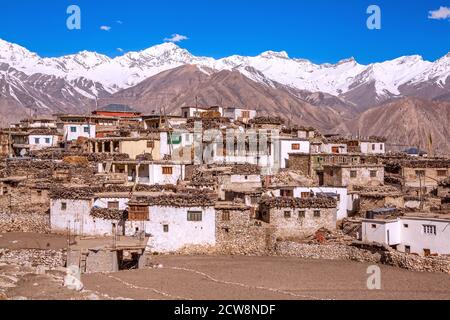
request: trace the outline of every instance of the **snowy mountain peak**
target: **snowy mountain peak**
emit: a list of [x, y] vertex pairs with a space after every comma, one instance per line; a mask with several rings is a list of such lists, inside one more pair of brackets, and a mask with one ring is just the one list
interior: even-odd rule
[[285, 51], [278, 52], [272, 51], [267, 51], [260, 54], [260, 57], [271, 59], [272, 58], [289, 59], [288, 53]]

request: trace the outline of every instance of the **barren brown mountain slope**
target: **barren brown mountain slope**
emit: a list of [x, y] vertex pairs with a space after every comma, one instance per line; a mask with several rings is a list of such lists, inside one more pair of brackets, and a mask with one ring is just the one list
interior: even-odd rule
[[209, 70], [200, 69], [196, 66], [188, 65], [163, 72], [146, 80], [138, 85], [115, 94], [111, 99], [102, 100], [101, 105], [109, 102], [126, 103], [145, 113], [150, 113], [153, 109], [157, 112], [166, 105], [166, 113], [179, 114], [180, 106], [195, 105], [195, 97], [197, 97], [198, 104], [203, 106], [218, 105], [226, 107], [248, 107], [257, 109], [260, 115], [277, 115], [300, 124], [314, 126], [326, 132], [335, 131], [336, 126], [343, 122], [341, 113], [328, 106], [314, 106], [299, 99], [293, 94], [279, 85], [275, 87], [261, 84], [251, 80], [237, 71], [222, 71], [215, 73]]
[[435, 152], [439, 155], [450, 155], [450, 103], [444, 102], [432, 102], [415, 98], [404, 98], [368, 110], [363, 113], [356, 119], [347, 124], [349, 128], [352, 132], [360, 132], [362, 136], [379, 135], [384, 136], [388, 138], [390, 144], [398, 144], [400, 149], [409, 146], [418, 146], [424, 150], [428, 150], [430, 134], [432, 139]]

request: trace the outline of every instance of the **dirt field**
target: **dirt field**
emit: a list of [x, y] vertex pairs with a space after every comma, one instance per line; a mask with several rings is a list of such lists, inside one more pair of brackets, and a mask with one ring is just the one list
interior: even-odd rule
[[[162, 264], [161, 268], [126, 271], [110, 274], [89, 274], [81, 276], [87, 292], [81, 294], [62, 288], [59, 282], [43, 276], [30, 274], [19, 281], [16, 287], [10, 289], [10, 297], [22, 296], [32, 299], [86, 299], [92, 292], [101, 299], [117, 298], [134, 299], [207, 299], [217, 300], [222, 299], [237, 300], [248, 299], [253, 300], [276, 299], [400, 299], [450, 299], [450, 275], [434, 273], [419, 273], [380, 265], [382, 271], [381, 278], [382, 290], [371, 291], [367, 289], [367, 264], [345, 261], [326, 261], [276, 257], [214, 257], [160, 256], [153, 259], [155, 265]], [[0, 248], [7, 248], [12, 250], [25, 249], [61, 249], [66, 247], [67, 240], [65, 236], [34, 234], [9, 233], [0, 235]], [[0, 274], [5, 271], [8, 267], [4, 266], [0, 268]]]
[[291, 258], [269, 257], [157, 257], [154, 262], [162, 264], [162, 268], [128, 271], [112, 274], [102, 274], [84, 275], [82, 279], [87, 289], [114, 297], [137, 299], [226, 299], [235, 300], [248, 299], [253, 300], [276, 299], [398, 299], [450, 299], [450, 276], [443, 274], [417, 273], [390, 267], [381, 266], [382, 274], [382, 290], [372, 291], [368, 290], [366, 284], [368, 276], [366, 272], [369, 265], [351, 262], [306, 260]]

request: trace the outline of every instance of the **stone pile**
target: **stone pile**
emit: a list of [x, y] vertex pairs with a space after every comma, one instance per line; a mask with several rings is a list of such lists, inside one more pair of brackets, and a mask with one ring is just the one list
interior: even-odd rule
[[0, 249], [0, 263], [16, 265], [21, 266], [26, 266], [33, 267], [42, 266], [46, 268], [51, 269], [65, 266], [66, 254], [64, 250], [46, 250], [28, 249], [18, 250]]
[[125, 210], [114, 209], [102, 208], [92, 208], [90, 214], [93, 218], [103, 219], [108, 220], [126, 220], [128, 217], [128, 212]]
[[51, 229], [50, 226], [49, 215], [29, 214], [12, 214], [0, 213], [0, 233], [15, 232], [25, 232], [46, 233], [50, 233]]

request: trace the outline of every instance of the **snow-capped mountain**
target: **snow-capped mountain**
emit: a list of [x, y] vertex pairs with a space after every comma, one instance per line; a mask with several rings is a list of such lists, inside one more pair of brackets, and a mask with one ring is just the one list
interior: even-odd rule
[[51, 76], [64, 82], [79, 94], [90, 99], [115, 93], [121, 90], [135, 86], [150, 77], [170, 69], [189, 64], [197, 65], [207, 74], [224, 70], [236, 70], [252, 80], [274, 88], [279, 84], [298, 90], [314, 93], [323, 93], [338, 97], [356, 105], [356, 109], [362, 110], [392, 98], [414, 95], [431, 99], [448, 96], [450, 92], [450, 54], [435, 62], [425, 61], [419, 56], [405, 56], [389, 61], [367, 65], [360, 64], [353, 58], [343, 60], [335, 64], [315, 64], [308, 60], [292, 58], [285, 52], [268, 51], [254, 57], [234, 56], [218, 59], [194, 56], [186, 50], [172, 43], [166, 43], [136, 52], [130, 52], [116, 58], [112, 58], [93, 52], [84, 51], [76, 54], [55, 58], [43, 58], [21, 46], [0, 40], [0, 62], [30, 77], [36, 74]]

